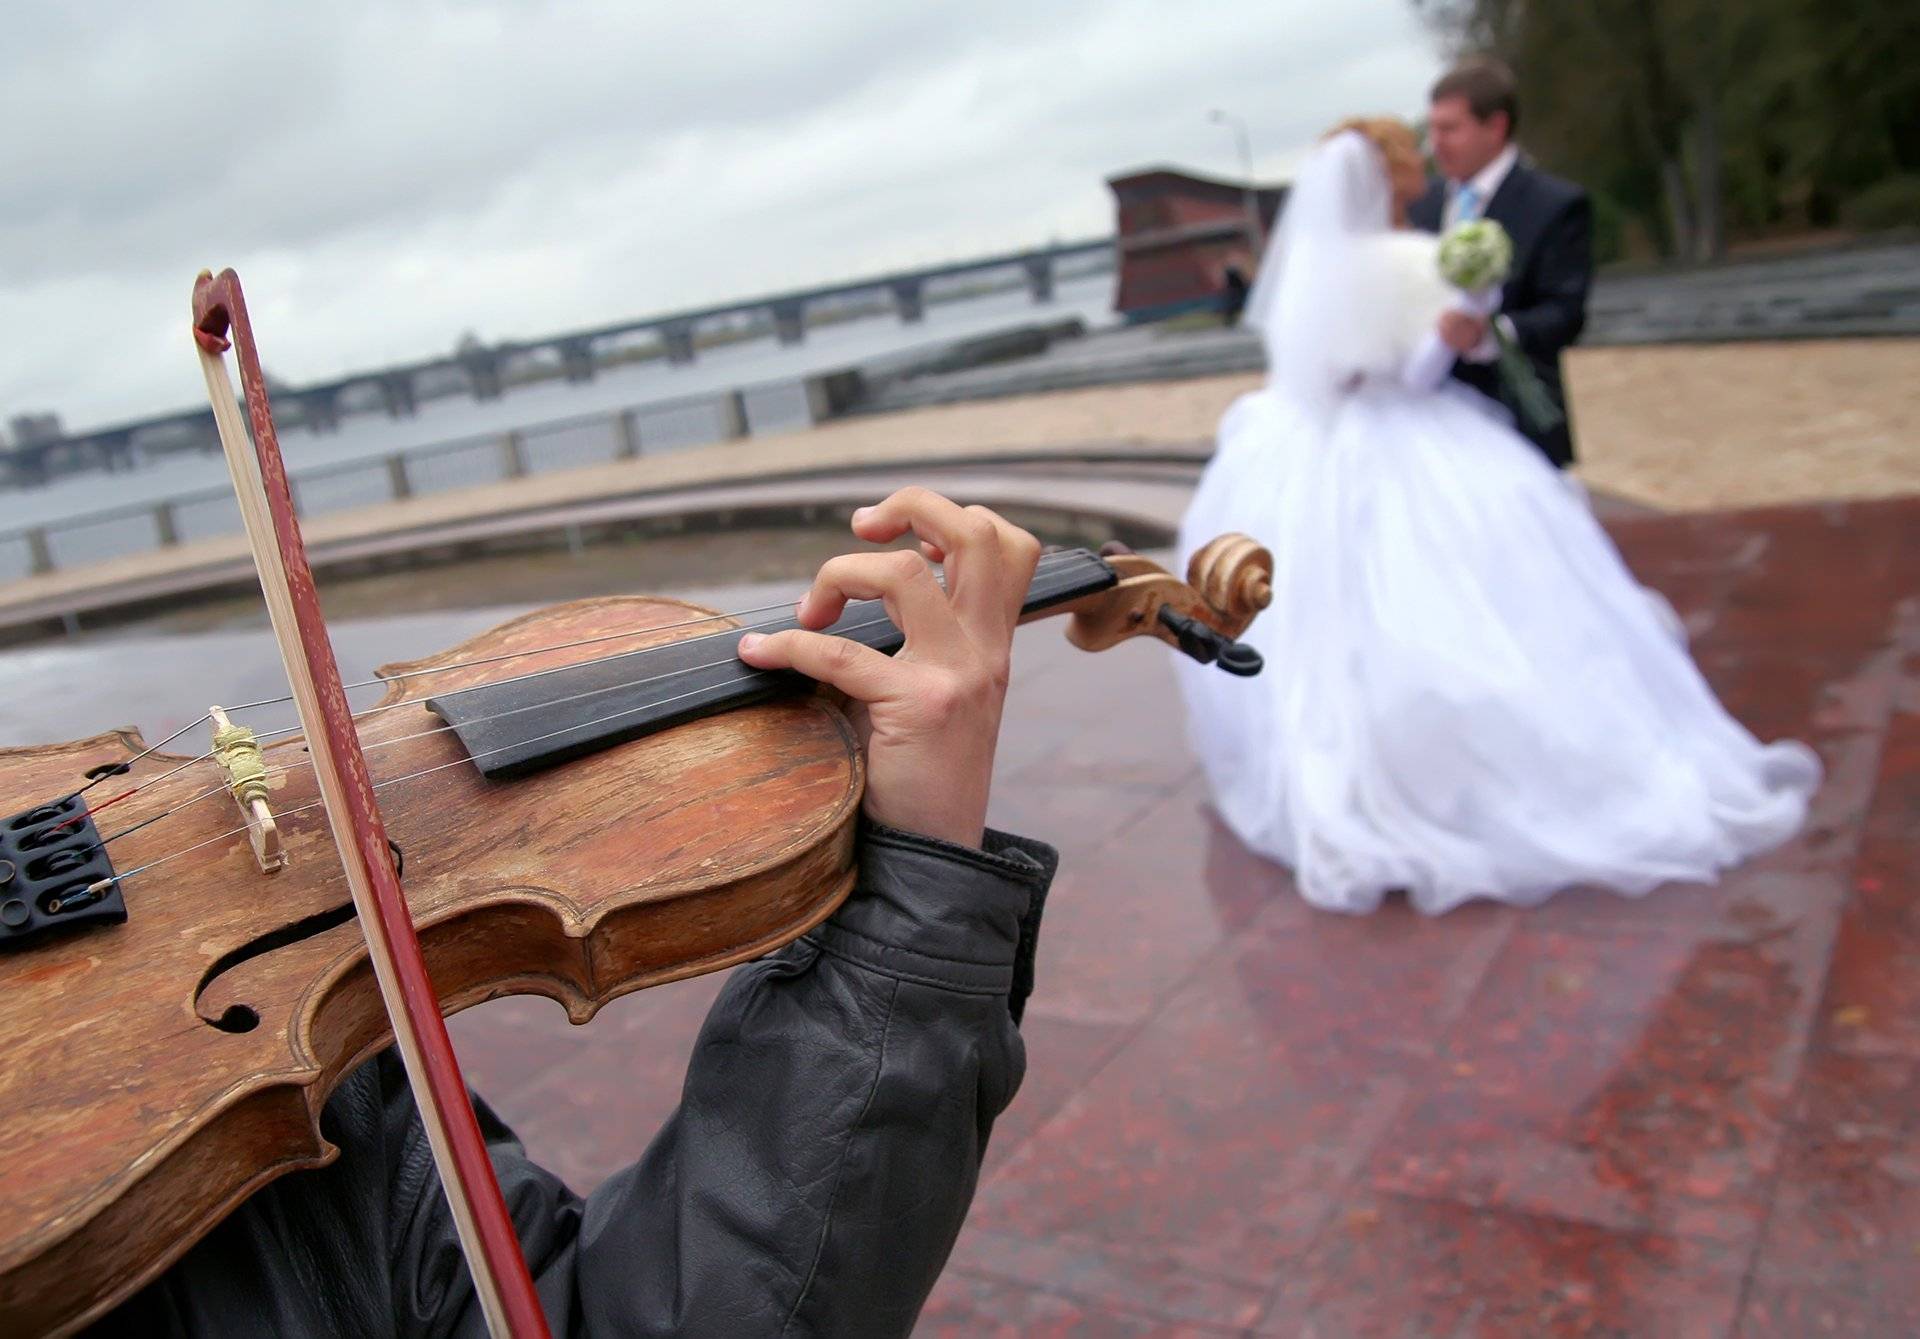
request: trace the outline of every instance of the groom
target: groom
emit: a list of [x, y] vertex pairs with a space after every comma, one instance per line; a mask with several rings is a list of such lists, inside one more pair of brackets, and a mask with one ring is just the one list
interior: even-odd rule
[[[1408, 212], [1412, 225], [1436, 234], [1469, 219], [1488, 218], [1500, 223], [1513, 240], [1513, 263], [1496, 319], [1525, 354], [1557, 404], [1566, 411], [1559, 354], [1576, 340], [1583, 328], [1591, 274], [1592, 207], [1583, 189], [1523, 163], [1513, 138], [1519, 117], [1514, 75], [1504, 64], [1480, 58], [1454, 68], [1435, 84], [1430, 95], [1428, 130], [1432, 155], [1443, 176]], [[1451, 311], [1441, 318], [1440, 336], [1459, 356], [1453, 375], [1489, 398], [1505, 400], [1496, 367], [1497, 343], [1486, 319]], [[1539, 433], [1520, 427], [1557, 468], [1573, 463], [1572, 435], [1564, 418], [1557, 427]]]

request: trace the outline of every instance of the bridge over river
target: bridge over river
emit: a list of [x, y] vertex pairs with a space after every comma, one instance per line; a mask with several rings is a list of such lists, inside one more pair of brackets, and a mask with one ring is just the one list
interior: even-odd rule
[[[607, 354], [619, 347], [650, 343], [669, 363], [683, 365], [696, 360], [701, 330], [722, 324], [769, 325], [781, 345], [797, 345], [805, 340], [809, 309], [872, 295], [889, 301], [903, 324], [923, 320], [931, 284], [998, 272], [1019, 275], [1035, 304], [1053, 300], [1058, 265], [1073, 258], [1112, 252], [1113, 238], [1103, 237], [992, 255], [613, 322], [537, 338], [463, 347], [453, 355], [344, 374], [328, 380], [275, 390], [276, 415], [320, 433], [336, 428], [343, 412], [373, 403], [397, 419], [415, 414], [426, 384], [463, 383], [476, 401], [500, 398], [516, 369], [540, 361], [557, 364], [568, 382], [591, 382]], [[12, 444], [0, 457], [11, 479], [30, 482], [90, 468], [130, 469], [141, 455], [218, 449], [211, 412], [202, 407]]]

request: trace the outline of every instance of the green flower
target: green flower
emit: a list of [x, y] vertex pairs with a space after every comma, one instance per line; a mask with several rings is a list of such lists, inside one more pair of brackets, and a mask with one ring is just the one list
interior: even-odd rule
[[1445, 282], [1465, 292], [1479, 292], [1506, 281], [1511, 265], [1513, 248], [1510, 237], [1499, 223], [1488, 218], [1459, 223], [1442, 238], [1438, 255], [1440, 272]]

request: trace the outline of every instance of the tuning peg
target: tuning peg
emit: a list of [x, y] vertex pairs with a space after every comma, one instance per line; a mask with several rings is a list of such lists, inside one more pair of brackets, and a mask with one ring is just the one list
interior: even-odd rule
[[1163, 604], [1158, 612], [1159, 622], [1174, 633], [1181, 651], [1201, 664], [1214, 664], [1225, 672], [1241, 677], [1251, 677], [1261, 672], [1265, 663], [1259, 652], [1251, 646], [1233, 640], [1193, 618], [1178, 613]]

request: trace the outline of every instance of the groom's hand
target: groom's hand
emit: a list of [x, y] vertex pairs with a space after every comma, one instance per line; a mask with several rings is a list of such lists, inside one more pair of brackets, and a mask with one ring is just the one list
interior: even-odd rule
[[1470, 354], [1479, 347], [1488, 334], [1489, 324], [1485, 318], [1450, 309], [1441, 315], [1438, 328], [1442, 341], [1457, 354], [1463, 356]]

